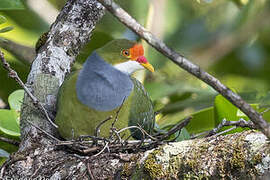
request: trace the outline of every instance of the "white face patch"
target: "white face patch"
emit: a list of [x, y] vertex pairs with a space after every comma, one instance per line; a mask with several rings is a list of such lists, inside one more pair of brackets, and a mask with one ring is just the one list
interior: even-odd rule
[[114, 67], [124, 73], [131, 74], [135, 72], [135, 71], [142, 70], [145, 68], [139, 63], [135, 61], [128, 61], [126, 62], [114, 65]]

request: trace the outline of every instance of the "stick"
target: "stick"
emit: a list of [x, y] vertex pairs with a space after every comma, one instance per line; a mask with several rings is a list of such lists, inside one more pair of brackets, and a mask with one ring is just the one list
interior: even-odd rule
[[17, 146], [19, 146], [20, 142], [16, 140], [10, 139], [3, 137], [0, 136], [0, 140], [7, 143]]
[[253, 123], [254, 122], [248, 121], [247, 121], [241, 118], [241, 119], [238, 120], [240, 121], [228, 121], [224, 118], [220, 124], [218, 124], [218, 126], [209, 132], [206, 136], [207, 137], [211, 136], [217, 133], [222, 127], [229, 126], [235, 126], [234, 130], [237, 127], [248, 128], [252, 129], [256, 129], [256, 128]]
[[49, 137], [53, 139], [58, 142], [60, 142], [60, 140], [56, 138], [44, 130], [32, 123], [33, 122], [27, 121], [28, 123], [32, 125], [32, 126], [36, 128], [45, 134]]
[[171, 129], [165, 134], [158, 137], [156, 137], [160, 140], [163, 140], [167, 138], [173, 134], [180, 130], [188, 124], [192, 118], [193, 117], [188, 117], [186, 118], [182, 121]]

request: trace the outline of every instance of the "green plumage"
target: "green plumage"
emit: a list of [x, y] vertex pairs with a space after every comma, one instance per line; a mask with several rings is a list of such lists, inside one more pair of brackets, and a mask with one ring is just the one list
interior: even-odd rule
[[[114, 117], [101, 126], [100, 136], [104, 137], [108, 137], [110, 134], [110, 130], [111, 126], [120, 107], [117, 108], [110, 111], [98, 111], [88, 107], [80, 102], [77, 97], [76, 90], [76, 83], [78, 76], [79, 72], [78, 71], [69, 75], [64, 82], [61, 87], [59, 92], [57, 106], [57, 113], [55, 121], [59, 128], [60, 135], [66, 139], [70, 139], [77, 138], [82, 135], [94, 135], [96, 128], [102, 121], [106, 119], [110, 116]], [[138, 126], [138, 124], [143, 128], [149, 133], [151, 133], [154, 125], [154, 115], [153, 106], [151, 101], [149, 97], [142, 84], [134, 78], [131, 77], [134, 86], [133, 90], [128, 98], [124, 102], [122, 106], [118, 115], [118, 120], [116, 121], [115, 128], [120, 129], [129, 126]], [[109, 48], [105, 46], [107, 48], [97, 50], [98, 53], [105, 52], [101, 56], [105, 58], [110, 57], [109, 63], [113, 58], [118, 60], [116, 63], [124, 61], [125, 59], [120, 60], [120, 53], [119, 49], [124, 49], [120, 47], [113, 49], [113, 54], [115, 55], [110, 56]], [[137, 129], [132, 129], [132, 136], [137, 139], [141, 139], [141, 134]], [[125, 137], [130, 136], [130, 131], [124, 131]], [[130, 44], [128, 48], [132, 47]], [[118, 50], [118, 56], [116, 53]]]

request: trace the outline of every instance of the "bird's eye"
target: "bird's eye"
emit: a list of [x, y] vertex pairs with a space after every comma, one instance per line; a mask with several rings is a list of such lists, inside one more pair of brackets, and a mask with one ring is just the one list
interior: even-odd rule
[[131, 56], [130, 55], [129, 50], [123, 50], [122, 52], [122, 56], [123, 55], [127, 57]]

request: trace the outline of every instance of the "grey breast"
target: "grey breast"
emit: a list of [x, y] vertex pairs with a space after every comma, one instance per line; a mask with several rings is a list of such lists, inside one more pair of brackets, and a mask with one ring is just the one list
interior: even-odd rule
[[134, 86], [132, 81], [129, 75], [122, 72], [118, 70], [111, 65], [107, 63], [94, 51], [88, 58], [84, 64], [82, 69], [79, 73], [76, 85], [77, 96], [80, 102], [85, 105], [96, 110], [101, 111], [109, 111], [114, 109], [118, 107], [123, 103], [124, 99], [128, 97], [132, 91]]

